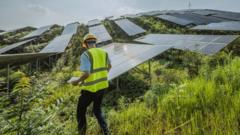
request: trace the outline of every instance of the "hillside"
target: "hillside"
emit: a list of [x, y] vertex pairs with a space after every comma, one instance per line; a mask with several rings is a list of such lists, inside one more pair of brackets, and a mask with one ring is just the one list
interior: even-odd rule
[[[174, 49], [171, 49], [151, 60], [152, 64], [152, 83], [150, 83], [148, 75], [136, 70], [132, 70], [119, 77], [120, 89], [116, 89], [115, 80], [111, 82], [111, 86], [105, 97], [103, 105], [107, 120], [110, 126], [111, 133], [114, 135], [145, 135], [174, 134], [181, 135], [194, 134], [198, 135], [205, 134], [240, 134], [240, 51], [240, 37], [222, 51], [212, 56], [208, 56], [193, 52]], [[83, 50], [80, 45], [83, 37], [88, 31], [86, 25], [81, 24], [76, 35], [72, 39], [70, 46], [63, 55], [59, 56], [57, 62], [49, 69], [42, 65], [38, 71], [34, 69], [30, 72], [27, 65], [17, 66], [10, 71], [10, 81], [12, 86], [12, 90], [10, 96], [5, 92], [1, 92], [0, 101], [0, 111], [1, 115], [0, 120], [0, 134], [9, 135], [15, 134], [24, 135], [77, 135], [76, 107], [81, 88], [65, 83], [72, 76], [80, 76], [79, 65], [79, 57]], [[239, 32], [234, 32], [216, 31], [212, 32], [206, 31], [194, 31], [165, 22], [153, 17], [143, 16], [144, 17], [128, 18], [148, 31], [145, 33], [187, 34], [216, 34], [221, 35], [234, 34], [239, 35]], [[104, 20], [103, 23], [113, 38], [113, 42], [129, 42], [134, 43], [133, 39], [138, 37], [128, 37], [110, 20]], [[37, 43], [24, 48], [22, 52], [37, 52], [62, 31], [61, 27], [58, 26], [54, 28]], [[100, 134], [100, 130], [92, 111], [91, 106], [88, 111], [88, 134], [92, 135], [96, 135]], [[144, 72], [148, 72], [148, 63], [146, 62], [137, 67]], [[4, 76], [4, 68], [0, 72], [1, 76]]]

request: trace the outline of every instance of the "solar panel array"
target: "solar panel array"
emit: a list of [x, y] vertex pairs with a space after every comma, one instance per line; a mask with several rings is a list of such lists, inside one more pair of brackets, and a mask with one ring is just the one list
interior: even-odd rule
[[187, 20], [177, 17], [169, 15], [158, 15], [160, 16], [156, 16], [159, 18], [163, 20], [164, 20], [177, 24], [182, 26], [186, 26], [192, 24], [193, 24], [193, 22], [188, 20]]
[[78, 27], [79, 27], [79, 23], [77, 22], [75, 23], [71, 23], [65, 26], [64, 31], [63, 29], [62, 35], [69, 34], [73, 34], [77, 33]]
[[91, 26], [93, 26], [101, 24], [101, 21], [99, 19], [96, 19], [88, 21], [87, 25], [90, 27]]
[[145, 43], [156, 45], [162, 45], [173, 46], [173, 48], [184, 50], [188, 50], [210, 55], [218, 52], [230, 43], [235, 40], [238, 36], [230, 35], [181, 35], [161, 34], [150, 34], [145, 36], [144, 36], [135, 40], [135, 41]]
[[142, 63], [162, 53], [170, 48], [169, 46], [158, 46], [142, 44], [138, 44], [120, 43], [113, 43], [106, 46], [101, 47], [108, 52], [109, 57], [111, 61], [112, 67], [112, 68], [109, 73], [109, 80], [111, 80], [117, 77], [133, 68]]
[[37, 59], [41, 59], [46, 58], [52, 55], [54, 55], [54, 53], [23, 53], [21, 54], [8, 54], [0, 55], [0, 65], [1, 65], [0, 67], [2, 67], [6, 65], [7, 64], [22, 64], [27, 63], [31, 61], [36, 61]]
[[89, 32], [93, 34], [97, 37], [98, 40], [97, 43], [101, 43], [112, 40], [112, 38], [109, 34], [105, 27], [103, 26], [105, 25], [99, 25], [95, 26], [89, 27]]
[[47, 25], [49, 26], [45, 26], [41, 27], [27, 35], [20, 39], [27, 39], [36, 37], [41, 35], [49, 30], [50, 30], [50, 28], [54, 25]]
[[138, 34], [144, 33], [146, 31], [139, 26], [135, 24], [127, 19], [123, 19], [119, 20], [115, 21], [115, 22], [123, 31], [127, 33], [128, 36], [134, 36]]
[[199, 25], [192, 28], [194, 30], [215, 30], [230, 31], [240, 31], [240, 22], [235, 21], [231, 21], [229, 22], [213, 23], [211, 23], [207, 25]]
[[0, 54], [6, 53], [7, 52], [11, 50], [24, 45], [34, 40], [35, 39], [29, 39], [31, 40], [26, 40], [21, 42], [15, 43], [2, 48], [0, 48]]

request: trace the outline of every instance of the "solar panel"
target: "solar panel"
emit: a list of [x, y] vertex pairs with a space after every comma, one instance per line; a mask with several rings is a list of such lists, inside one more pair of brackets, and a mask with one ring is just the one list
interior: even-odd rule
[[216, 30], [231, 31], [240, 31], [240, 22], [235, 21], [231, 21], [229, 22], [225, 22], [215, 23], [211, 23], [207, 25], [199, 25], [192, 28], [194, 30]]
[[228, 19], [230, 21], [240, 21], [240, 13], [226, 12], [222, 11], [222, 12], [212, 15], [213, 16], [221, 18]]
[[66, 25], [62, 33], [62, 35], [69, 34], [73, 34], [77, 33], [77, 30], [79, 26], [79, 23], [77, 22], [75, 23], [73, 23]]
[[112, 68], [109, 73], [109, 80], [111, 80], [130, 70], [135, 67], [144, 62], [162, 53], [170, 48], [169, 46], [158, 46], [142, 44], [138, 44], [120, 43], [113, 43], [103, 47], [104, 51], [105, 49], [108, 54], [111, 61], [112, 67]]
[[24, 45], [34, 40], [35, 39], [29, 39], [31, 40], [26, 40], [21, 42], [15, 43], [2, 48], [0, 48], [0, 54], [6, 53], [7, 52], [11, 50]]
[[127, 19], [122, 19], [120, 20], [115, 21], [115, 22], [123, 31], [127, 33], [127, 35], [132, 36], [143, 33], [146, 31], [140, 27]]
[[20, 39], [26, 39], [36, 37], [41, 35], [47, 31], [51, 29], [50, 28], [54, 25], [47, 25], [49, 26], [45, 26], [41, 27], [27, 35]]
[[48, 57], [52, 55], [54, 55], [54, 53], [24, 53], [20, 54], [8, 54], [0, 55], [0, 65], [1, 65], [0, 67], [3, 67], [3, 65], [10, 64], [14, 64], [14, 65], [18, 64], [22, 64], [27, 63], [32, 61], [36, 61], [38, 59], [42, 59]]
[[88, 21], [87, 25], [90, 27], [91, 26], [97, 25], [101, 24], [101, 21], [99, 19], [96, 19]]
[[206, 10], [199, 10], [191, 12], [193, 13], [206, 16], [212, 15], [216, 14], [216, 11]]
[[193, 22], [188, 20], [187, 20], [177, 17], [169, 15], [159, 15], [161, 16], [156, 16], [159, 18], [163, 20], [171, 22], [182, 26], [186, 26], [192, 24], [193, 24]]
[[177, 49], [194, 51], [205, 54], [211, 54], [209, 55], [216, 53], [233, 41], [239, 36], [229, 35], [186, 35], [158, 34], [150, 34], [145, 36], [144, 36], [135, 40], [135, 41], [145, 43], [156, 45], [172, 46]]
[[218, 18], [205, 16], [200, 15], [196, 14], [189, 13], [185, 12], [184, 14], [177, 14], [177, 13], [175, 14], [171, 14], [171, 16], [173, 16], [186, 20], [191, 21], [193, 24], [198, 25], [203, 24], [207, 24], [216, 22], [220, 22], [224, 20]]
[[105, 27], [103, 26], [105, 25], [96, 25], [98, 26], [89, 27], [89, 32], [93, 34], [97, 37], [98, 41], [97, 43], [101, 43], [112, 40], [112, 38], [109, 34]]
[[52, 41], [44, 48], [39, 52], [41, 53], [50, 53], [55, 52], [60, 53], [64, 52], [70, 42], [73, 35], [71, 34], [65, 34], [67, 35], [62, 35], [57, 37]]

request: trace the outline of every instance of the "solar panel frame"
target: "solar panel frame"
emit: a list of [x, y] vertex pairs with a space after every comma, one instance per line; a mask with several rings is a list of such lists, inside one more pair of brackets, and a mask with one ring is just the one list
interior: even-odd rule
[[142, 44], [138, 44], [120, 43], [113, 43], [106, 46], [101, 47], [107, 52], [109, 57], [111, 61], [112, 68], [109, 73], [109, 80], [112, 80], [128, 71], [142, 63], [143, 63], [152, 58], [162, 53], [172, 47], [167, 46], [157, 46]]
[[203, 48], [210, 48], [210, 44], [212, 48], [213, 47], [212, 44], [217, 45], [221, 45], [224, 47], [226, 46], [233, 41], [239, 36], [235, 35], [184, 35], [166, 34], [150, 34], [134, 40], [135, 41], [143, 43], [146, 43], [154, 45], [162, 45], [173, 46], [173, 48], [177, 49], [195, 51], [201, 53], [206, 54], [209, 52], [209, 55], [211, 55], [218, 52], [215, 51], [218, 51], [222, 49], [221, 47], [217, 48], [216, 49], [212, 51], [207, 51]]
[[146, 30], [145, 30], [139, 26], [127, 19], [122, 19], [114, 21], [128, 36], [133, 36], [146, 32]]
[[14, 49], [29, 43], [30, 42], [36, 39], [35, 38], [27, 40], [12, 44], [2, 48], [0, 48], [0, 54], [2, 54]]
[[97, 43], [99, 44], [104, 42], [111, 41], [112, 39], [112, 38], [105, 27], [103, 26], [105, 25], [100, 24], [102, 25], [100, 25], [89, 27], [89, 32], [93, 34], [97, 37]]
[[37, 37], [50, 30], [53, 26], [54, 25], [47, 25], [49, 26], [44, 26], [39, 28], [36, 30], [21, 38], [22, 39], [28, 39], [32, 38]]
[[195, 30], [209, 30], [224, 31], [240, 31], [240, 21], [230, 21], [228, 22], [222, 22], [216, 23], [212, 23], [205, 25], [199, 25], [192, 28], [190, 29]]
[[0, 55], [0, 65], [1, 65], [0, 67], [3, 67], [3, 65], [11, 64], [15, 64], [14, 65], [27, 63], [33, 61], [39, 60], [45, 58], [46, 58], [52, 55], [55, 55], [55, 53], [22, 53], [20, 54], [6, 54]]

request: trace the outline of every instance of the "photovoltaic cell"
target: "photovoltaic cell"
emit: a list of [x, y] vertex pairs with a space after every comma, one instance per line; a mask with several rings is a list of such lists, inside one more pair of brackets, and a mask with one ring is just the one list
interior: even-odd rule
[[199, 25], [192, 28], [194, 30], [214, 30], [229, 31], [240, 31], [240, 22], [238, 21], [231, 21], [229, 22], [225, 22], [215, 23], [211, 23], [207, 25]]
[[54, 53], [52, 52], [60, 53], [64, 52], [70, 42], [73, 35], [72, 34], [68, 34], [66, 35], [62, 35], [57, 37], [52, 41], [44, 48], [39, 52], [41, 53]]
[[169, 15], [161, 15], [157, 16], [157, 17], [163, 20], [171, 22], [182, 26], [186, 26], [192, 24], [193, 24], [193, 22], [188, 20], [187, 20], [177, 17]]
[[[172, 46], [177, 49], [194, 51], [205, 54], [210, 54], [208, 55], [214, 54], [221, 50], [222, 49], [237, 38], [239, 36], [229, 35], [185, 35], [157, 34], [151, 34], [144, 36], [135, 40], [135, 41], [155, 45], [157, 45]], [[212, 49], [213, 50], [208, 50], [208, 49]]]
[[41, 27], [27, 35], [20, 39], [27, 39], [39, 36], [41, 35], [49, 30], [50, 30], [50, 28], [54, 25], [47, 25], [49, 26], [45, 26]]
[[89, 32], [93, 34], [97, 37], [98, 40], [97, 43], [101, 43], [112, 40], [112, 38], [109, 34], [105, 27], [103, 26], [105, 25], [99, 25], [95, 26], [89, 27]]
[[29, 39], [31, 40], [26, 40], [21, 42], [15, 43], [2, 48], [0, 48], [0, 54], [6, 53], [7, 52], [11, 50], [24, 45], [34, 40], [35, 39]]
[[79, 26], [79, 23], [77, 22], [75, 23], [73, 23], [66, 25], [61, 35], [69, 34], [73, 34], [77, 33], [77, 30]]
[[123, 31], [127, 33], [128, 36], [134, 36], [138, 34], [144, 33], [146, 31], [140, 27], [127, 19], [123, 19], [119, 20], [115, 21], [115, 22]]
[[97, 25], [101, 24], [101, 21], [99, 19], [96, 19], [88, 21], [87, 25], [90, 27], [91, 26]]
[[161, 46], [155, 45], [157, 46], [152, 45], [140, 44], [118, 43], [113, 43], [106, 46], [101, 47], [108, 52], [109, 57], [111, 61], [112, 67], [112, 68], [109, 73], [109, 80], [111, 80], [130, 70], [135, 67], [144, 62], [162, 53], [170, 48], [172, 46]]
[[20, 54], [8, 54], [0, 55], [0, 65], [1, 65], [0, 67], [2, 67], [7, 64], [14, 64], [14, 65], [18, 64], [22, 64], [27, 63], [33, 61], [39, 60], [43, 58], [46, 58], [52, 55], [54, 55], [54, 53], [24, 53]]

